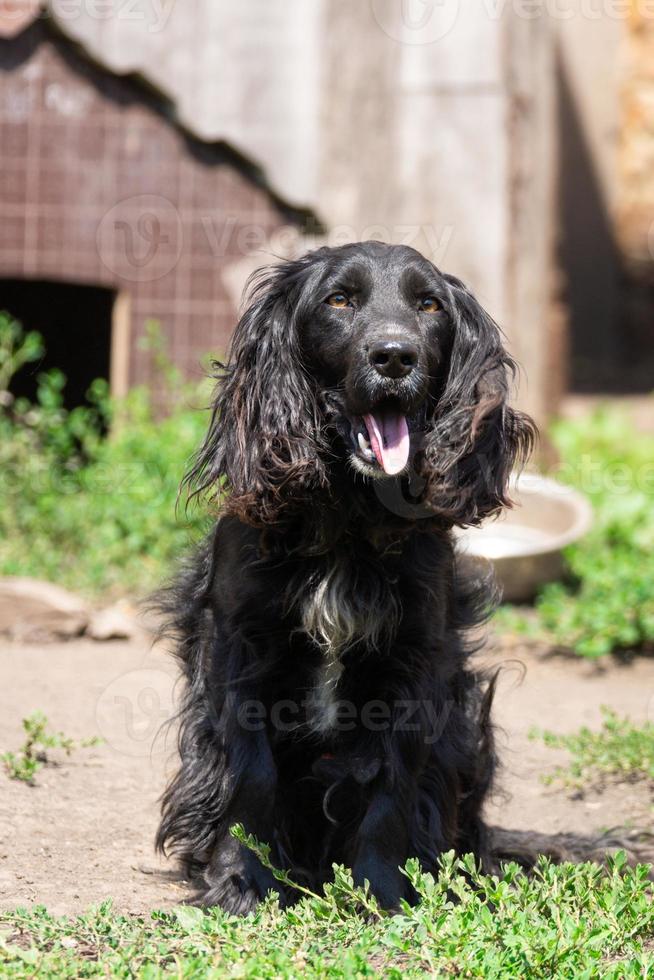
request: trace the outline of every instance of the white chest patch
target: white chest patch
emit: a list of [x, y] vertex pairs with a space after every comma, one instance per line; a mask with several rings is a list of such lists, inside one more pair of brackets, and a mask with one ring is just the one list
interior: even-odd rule
[[354, 610], [350, 607], [344, 585], [343, 576], [339, 576], [337, 566], [333, 566], [304, 600], [302, 612], [303, 628], [323, 651], [323, 662], [318, 669], [313, 688], [308, 698], [307, 711], [310, 726], [317, 733], [324, 734], [333, 729], [336, 721], [338, 708], [336, 694], [337, 685], [343, 670], [341, 655], [358, 637]]
[[361, 587], [365, 580], [356, 565], [337, 560], [303, 599], [301, 605], [302, 627], [323, 651], [323, 661], [318, 670], [313, 690], [308, 699], [308, 713], [312, 730], [323, 734], [333, 729], [338, 713], [337, 685], [343, 671], [342, 656], [355, 642], [364, 641], [372, 648], [378, 647], [395, 628], [399, 619], [399, 602], [388, 582], [366, 582], [368, 588]]
[[336, 658], [362, 635], [361, 625], [352, 598], [350, 577], [344, 574], [338, 565], [334, 565], [318, 583], [303, 602], [302, 617], [303, 628], [326, 653]]

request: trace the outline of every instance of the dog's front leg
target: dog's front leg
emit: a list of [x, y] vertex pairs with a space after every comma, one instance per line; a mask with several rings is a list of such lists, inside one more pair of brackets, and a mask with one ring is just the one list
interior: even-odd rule
[[225, 794], [224, 815], [221, 832], [204, 873], [207, 890], [203, 900], [206, 905], [217, 905], [234, 914], [248, 914], [270, 890], [278, 891], [283, 896], [281, 887], [253, 853], [230, 835], [230, 828], [237, 823], [263, 843], [274, 845], [274, 813], [277, 773], [267, 731], [263, 722], [254, 721], [248, 714], [248, 705], [257, 704], [250, 691], [240, 689], [227, 697], [222, 712], [221, 725], [224, 735], [226, 762], [223, 790]]
[[405, 864], [408, 854], [407, 814], [405, 805], [392, 793], [383, 788], [374, 793], [358, 832], [355, 847], [355, 858], [353, 864], [353, 876], [355, 884], [362, 886], [367, 881], [373, 894], [384, 909], [397, 909], [401, 898], [407, 896], [406, 884], [399, 869]]
[[417, 698], [391, 702], [380, 698], [375, 701], [376, 705], [385, 704], [388, 710], [387, 723], [378, 732], [372, 732], [362, 725], [360, 752], [362, 756], [380, 760], [379, 772], [371, 784], [368, 804], [354, 841], [353, 874], [355, 883], [361, 885], [367, 880], [373, 893], [383, 908], [398, 909], [400, 898], [411, 898], [411, 890], [401, 869], [410, 855], [410, 827], [417, 800], [418, 780], [429, 755], [429, 740], [421, 701]]

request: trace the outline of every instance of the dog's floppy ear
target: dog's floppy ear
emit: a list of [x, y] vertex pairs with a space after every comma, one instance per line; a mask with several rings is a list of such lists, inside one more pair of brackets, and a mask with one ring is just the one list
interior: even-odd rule
[[298, 325], [316, 275], [316, 263], [309, 255], [298, 261], [286, 262], [259, 272], [251, 279], [249, 304], [235, 330], [226, 367], [218, 363], [219, 374], [209, 431], [185, 483], [195, 494], [207, 490], [223, 502], [223, 510], [259, 527], [276, 521], [284, 509], [303, 502], [328, 482], [321, 451], [321, 423], [314, 390], [301, 362]]
[[444, 388], [435, 408], [431, 424], [422, 448], [420, 470], [425, 481], [424, 502], [436, 513], [452, 524], [462, 525], [477, 524], [485, 517], [510, 504], [507, 494], [509, 476], [515, 464], [524, 462], [532, 449], [536, 434], [535, 426], [527, 416], [509, 407], [507, 400], [516, 372], [516, 365], [504, 349], [500, 329], [462, 283], [453, 277], [443, 276], [447, 285], [453, 333], [449, 366]]

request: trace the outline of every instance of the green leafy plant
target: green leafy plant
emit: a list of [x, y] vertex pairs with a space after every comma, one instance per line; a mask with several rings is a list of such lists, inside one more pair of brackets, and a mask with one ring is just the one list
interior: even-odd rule
[[610, 708], [603, 706], [601, 710], [603, 720], [600, 730], [594, 731], [585, 726], [575, 733], [562, 735], [536, 729], [530, 731], [530, 739], [540, 739], [549, 747], [567, 750], [571, 755], [570, 763], [566, 766], [557, 767], [553, 772], [543, 777], [544, 781], [550, 783], [558, 779], [568, 786], [581, 787], [589, 783], [603, 783], [608, 778], [619, 780], [654, 779], [654, 725], [649, 722], [641, 726], [636, 726], [627, 718], [621, 718]]
[[[199, 407], [207, 401], [206, 393], [182, 386], [174, 369], [165, 369], [161, 346], [151, 325], [149, 342], [158, 344], [156, 365], [161, 381], [156, 390], [173, 408], [165, 418], [156, 412], [146, 389], [135, 389], [123, 400], [110, 399], [105, 381], [93, 382], [87, 396], [88, 404], [69, 411], [63, 405], [64, 377], [58, 370], [39, 375], [36, 403], [6, 397], [0, 406], [0, 574], [33, 576], [49, 579], [89, 595], [145, 594], [168, 575], [175, 561], [204, 529], [206, 519], [198, 512], [176, 512], [178, 486], [189, 459], [200, 441], [207, 421]], [[33, 344], [14, 323], [10, 334], [13, 352]]]
[[25, 333], [20, 324], [7, 313], [0, 311], [0, 396], [6, 403], [9, 384], [14, 375], [26, 364], [36, 361], [42, 356], [44, 349], [42, 338], [36, 331]]
[[585, 419], [559, 422], [553, 427], [552, 435], [561, 455], [561, 470], [554, 475], [585, 493], [593, 504], [595, 521], [592, 531], [582, 540], [566, 550], [568, 574], [567, 580], [547, 585], [537, 597], [534, 614], [530, 615], [519, 609], [503, 610], [498, 621], [500, 626], [593, 659], [616, 651], [641, 651], [654, 648], [654, 436], [638, 432], [627, 416], [614, 408], [604, 406]]
[[230, 833], [242, 844], [254, 853], [264, 867], [271, 871], [274, 878], [298, 894], [311, 898], [314, 902], [326, 904], [330, 902], [342, 911], [349, 912], [359, 909], [369, 915], [383, 918], [383, 913], [375, 899], [369, 892], [368, 888], [356, 888], [350, 872], [339, 866], [334, 865], [334, 880], [325, 886], [326, 899], [293, 880], [287, 871], [276, 867], [270, 859], [270, 845], [258, 841], [256, 837], [247, 833], [242, 824], [235, 824], [230, 829]]
[[[436, 876], [422, 872], [414, 860], [404, 869], [421, 901], [414, 907], [405, 905], [397, 915], [369, 915], [364, 906], [365, 892], [328, 888], [322, 896], [308, 895], [297, 904], [283, 910], [275, 899], [267, 899], [251, 917], [236, 918], [216, 909], [206, 910], [184, 906], [141, 917], [119, 914], [108, 901], [78, 917], [54, 917], [41, 906], [0, 913], [0, 974], [10, 978], [33, 976], [66, 980], [79, 977], [206, 978], [240, 977], [255, 980], [295, 980], [301, 978], [422, 978], [426, 976], [456, 976], [494, 980], [509, 978], [570, 978], [628, 980], [652, 976], [654, 957], [649, 947], [654, 923], [654, 905], [648, 866], [628, 867], [623, 853], [609, 859], [607, 869], [591, 864], [555, 866], [543, 859], [530, 877], [514, 864], [507, 864], [499, 875], [483, 875], [469, 856], [460, 860], [446, 853]], [[350, 880], [349, 873], [342, 869], [342, 881]]]
[[77, 744], [62, 732], [48, 732], [48, 719], [40, 712], [35, 712], [22, 720], [22, 724], [26, 737], [24, 743], [16, 753], [8, 751], [0, 756], [9, 777], [33, 785], [36, 773], [49, 762], [47, 751], [53, 749], [62, 749], [68, 757], [77, 748], [84, 748], [99, 744], [102, 740], [97, 737], [86, 739]]

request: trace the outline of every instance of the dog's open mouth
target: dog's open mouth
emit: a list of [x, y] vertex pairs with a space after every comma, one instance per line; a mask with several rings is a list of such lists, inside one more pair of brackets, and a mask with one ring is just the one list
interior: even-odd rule
[[407, 417], [393, 403], [383, 402], [370, 412], [352, 419], [352, 432], [356, 444], [355, 448], [357, 456], [373, 468], [379, 467], [388, 475], [400, 474], [406, 467], [409, 459], [410, 439]]

